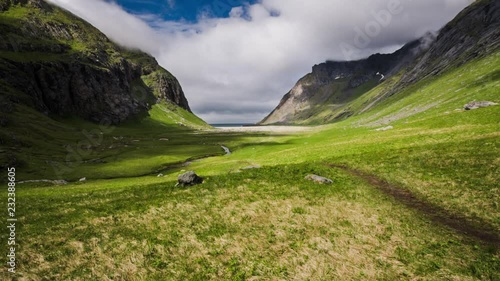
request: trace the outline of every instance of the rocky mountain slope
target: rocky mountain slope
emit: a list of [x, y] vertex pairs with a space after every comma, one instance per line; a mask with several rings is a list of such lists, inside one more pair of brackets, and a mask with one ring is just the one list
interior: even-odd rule
[[447, 70], [464, 64], [474, 59], [486, 56], [500, 49], [500, 1], [496, 0], [478, 0], [474, 3], [465, 9], [452, 21], [442, 28], [433, 44], [412, 64], [412, 68], [405, 72], [394, 91], [420, 80], [430, 76], [436, 76]]
[[[340, 120], [367, 111], [407, 88], [411, 85], [426, 78], [438, 75], [457, 66], [464, 64], [476, 58], [486, 56], [498, 50], [500, 45], [500, 1], [494, 0], [482, 0], [474, 3], [463, 11], [452, 21], [444, 27], [430, 45], [427, 46], [428, 37], [409, 43], [395, 53], [385, 55], [377, 54], [363, 60], [346, 62], [327, 62], [314, 66], [312, 72], [300, 79], [290, 92], [283, 97], [280, 103], [260, 124], [318, 124]], [[366, 94], [377, 87], [377, 93], [372, 95]]]
[[[176, 78], [158, 64], [153, 57], [138, 51], [125, 50], [112, 42], [103, 34], [91, 25], [68, 12], [39, 0], [0, 0], [0, 85], [2, 109], [8, 111], [20, 104], [36, 109], [48, 116], [77, 117], [94, 122], [100, 122], [104, 119], [113, 124], [117, 124], [129, 119], [147, 115], [153, 104], [160, 102], [172, 103], [190, 112], [188, 102]], [[0, 123], [6, 123], [8, 118], [6, 114], [2, 114]]]
[[[285, 95], [276, 109], [261, 122], [261, 124], [285, 123], [296, 123], [313, 117], [323, 105], [328, 105], [334, 108], [340, 107], [354, 97], [361, 91], [363, 92], [369, 90], [388, 77], [392, 76], [405, 66], [412, 61], [416, 51], [420, 45], [419, 40], [408, 44], [399, 50], [392, 54], [375, 54], [364, 60], [343, 62], [329, 61], [312, 67], [312, 72], [300, 79], [290, 92]], [[340, 113], [332, 119], [346, 118], [349, 114]]]

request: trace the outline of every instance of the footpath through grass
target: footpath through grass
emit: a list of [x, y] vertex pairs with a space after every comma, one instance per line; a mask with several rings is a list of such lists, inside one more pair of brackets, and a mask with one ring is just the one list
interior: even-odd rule
[[[384, 132], [377, 132], [370, 128], [348, 128], [343, 124], [333, 125], [319, 132], [290, 136], [275, 135], [241, 136], [228, 143], [234, 154], [209, 158], [194, 162], [189, 166], [164, 171], [165, 177], [150, 176], [89, 181], [65, 186], [20, 185], [18, 189], [19, 239], [19, 275], [33, 280], [52, 279], [91, 280], [113, 279], [124, 280], [243, 280], [253, 278], [295, 280], [358, 280], [362, 279], [397, 280], [421, 279], [498, 280], [500, 265], [498, 250], [495, 246], [459, 233], [386, 195], [363, 180], [340, 169], [328, 167], [328, 163], [342, 164], [371, 173], [414, 193], [419, 199], [439, 206], [452, 213], [462, 214], [471, 223], [484, 223], [500, 231], [498, 199], [498, 124], [473, 124], [435, 128], [414, 123]], [[174, 187], [176, 178], [184, 170], [194, 170], [206, 179], [202, 185], [184, 189]], [[334, 185], [319, 185], [303, 179], [310, 172], [334, 179]], [[487, 108], [480, 111], [455, 113], [478, 116], [497, 113], [496, 108]], [[261, 165], [260, 169], [242, 170], [250, 165]]]
[[[62, 187], [29, 188], [19, 192], [19, 215], [22, 222], [18, 242], [21, 246], [20, 276], [36, 280], [48, 279], [89, 280], [117, 279], [122, 280], [242, 280], [257, 276], [266, 279], [305, 280], [329, 280], [372, 279], [395, 280], [420, 278], [431, 279], [497, 279], [499, 267], [498, 254], [491, 245], [484, 245], [433, 223], [418, 213], [385, 196], [361, 180], [342, 171], [319, 164], [295, 164], [277, 166], [206, 178], [202, 185], [188, 189], [174, 188], [175, 181], [102, 188], [101, 181]], [[316, 173], [334, 179], [334, 185], [320, 185], [304, 180], [303, 174]]]
[[[480, 79], [486, 63], [484, 59], [465, 66], [454, 73], [425, 82], [405, 98], [387, 101], [386, 110], [376, 108], [350, 120], [296, 135], [225, 133], [189, 130], [175, 125], [177, 121], [154, 120], [161, 112], [141, 124], [131, 124], [118, 128], [106, 138], [106, 146], [119, 145], [117, 153], [100, 152], [99, 147], [92, 148], [97, 155], [106, 155], [104, 163], [86, 162], [70, 174], [70, 180], [87, 175], [88, 181], [59, 186], [38, 183], [19, 185], [17, 190], [18, 238], [18, 278], [29, 280], [385, 280], [500, 280], [500, 258], [498, 245], [461, 232], [434, 219], [432, 215], [388, 195], [368, 181], [335, 166], [346, 166], [377, 178], [412, 194], [417, 201], [436, 206], [446, 214], [456, 215], [472, 227], [500, 232], [499, 188], [499, 159], [500, 112], [498, 106], [469, 111], [459, 110], [466, 100], [488, 100], [500, 102], [494, 94], [499, 88], [498, 78]], [[447, 89], [436, 106], [392, 121], [393, 130], [375, 131], [373, 125], [385, 126], [389, 116], [395, 116], [395, 108], [409, 108], [442, 87]], [[188, 188], [174, 188], [177, 175], [186, 170], [194, 170], [206, 179], [203, 184]], [[481, 85], [471, 89], [465, 98], [457, 98], [456, 91], [463, 87], [461, 83], [452, 83], [457, 76], [475, 72]], [[333, 179], [333, 185], [320, 185], [303, 179], [310, 172]], [[212, 154], [220, 155], [196, 161], [185, 167], [168, 165], [194, 157]], [[18, 170], [28, 178], [47, 175], [28, 165], [33, 170]], [[234, 153], [224, 157], [220, 144], [228, 146]], [[24, 148], [34, 159], [39, 159], [34, 151]], [[164, 178], [151, 173], [161, 168]], [[1, 243], [2, 252], [6, 252], [7, 243]], [[2, 241], [6, 241], [6, 232], [1, 232]], [[58, 145], [52, 150], [62, 154]], [[256, 169], [243, 169], [250, 166], [261, 166]], [[3, 192], [0, 200], [7, 202]]]

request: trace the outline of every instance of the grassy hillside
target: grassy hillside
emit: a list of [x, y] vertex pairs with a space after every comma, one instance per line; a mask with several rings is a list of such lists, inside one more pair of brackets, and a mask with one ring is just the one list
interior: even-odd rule
[[[54, 117], [53, 119], [23, 105], [17, 105], [16, 110], [9, 115], [9, 124], [0, 133], [2, 166], [19, 166], [19, 174], [24, 179], [56, 179], [75, 180], [83, 177], [94, 178], [109, 178], [150, 174], [166, 165], [182, 162], [190, 158], [223, 153], [216, 140], [209, 140], [202, 144], [196, 138], [194, 130], [211, 128], [192, 114], [173, 104], [161, 103], [153, 106], [149, 117], [130, 121], [117, 127], [108, 124], [98, 125], [75, 118], [70, 119]], [[148, 163], [144, 163], [140, 158], [150, 156]], [[125, 170], [125, 166], [131, 168]]]
[[295, 124], [306, 125], [317, 125], [336, 121], [336, 122], [344, 120], [361, 111], [357, 105], [367, 98], [368, 92], [379, 84], [379, 79], [374, 79], [355, 88], [349, 88], [345, 79], [339, 79], [337, 82], [323, 86], [318, 89], [317, 94], [310, 99], [311, 108], [308, 110], [295, 115], [294, 117], [297, 121], [292, 122]]
[[[42, 9], [24, 5], [14, 4], [0, 14], [0, 34], [2, 34], [2, 50], [0, 54], [0, 58], [4, 58], [9, 60], [30, 62], [37, 61], [79, 61], [90, 58], [99, 59], [99, 53], [104, 53], [110, 58], [110, 62], [102, 61], [102, 64], [115, 62], [125, 58], [140, 64], [155, 64], [154, 58], [143, 53], [122, 49], [111, 41], [103, 34], [93, 26], [68, 12], [56, 7], [44, 3]], [[31, 36], [26, 36], [26, 28], [35, 28], [32, 26], [43, 27], [45, 29], [31, 30]]]
[[[123, 280], [494, 280], [500, 279], [499, 235], [500, 231], [499, 180], [500, 111], [498, 106], [469, 111], [461, 110], [464, 104], [473, 100], [489, 100], [498, 103], [500, 52], [486, 58], [478, 59], [442, 75], [424, 80], [368, 110], [362, 110], [377, 98], [381, 85], [351, 103], [359, 109], [359, 115], [335, 124], [318, 127], [309, 132], [295, 135], [227, 133], [191, 130], [177, 124], [190, 122], [196, 126], [203, 123], [163, 105], [154, 107], [149, 118], [124, 125], [103, 134], [103, 145], [93, 148], [87, 159], [103, 159], [107, 162], [81, 163], [67, 177], [72, 180], [85, 176], [90, 180], [61, 186], [39, 183], [19, 184], [17, 189], [19, 226], [19, 277], [32, 280], [53, 279], [92, 280], [112, 279]], [[95, 125], [79, 121], [67, 122], [44, 119], [27, 109], [23, 112], [33, 125], [25, 134], [33, 134], [30, 140], [47, 139], [51, 143], [18, 150], [2, 151], [22, 158], [24, 165], [16, 166], [20, 179], [50, 177], [49, 166], [41, 160], [64, 157], [61, 146], [78, 142], [82, 129], [96, 129]], [[202, 185], [186, 188], [175, 187], [177, 175], [186, 170], [194, 170], [206, 179]], [[333, 179], [333, 185], [321, 185], [303, 179], [310, 172]], [[192, 162], [189, 166], [168, 165], [210, 154], [221, 155]], [[233, 150], [232, 155], [222, 156], [221, 143]], [[381, 131], [374, 129], [392, 125], [393, 130]], [[2, 130], [2, 137], [10, 141], [6, 132]], [[257, 169], [244, 169], [250, 166], [261, 166]], [[156, 177], [159, 170], [166, 176]]]
[[[435, 37], [429, 33], [423, 38], [408, 44], [393, 54], [373, 55], [363, 60], [346, 62], [327, 62], [314, 66], [312, 72], [300, 79], [294, 87], [281, 101], [272, 113], [263, 120], [261, 124], [320, 124], [336, 122], [373, 110], [378, 113], [374, 106], [400, 112], [401, 106], [398, 100], [412, 101], [405, 99], [406, 95], [414, 89], [419, 89], [432, 82], [431, 78], [452, 71], [458, 67], [478, 59], [492, 56], [500, 50], [500, 16], [500, 2], [492, 0], [476, 1], [457, 15], [453, 20], [442, 28]], [[466, 89], [455, 89], [458, 97], [453, 100], [441, 100], [441, 96], [448, 96], [448, 85], [433, 85], [435, 92], [427, 91], [425, 95], [412, 95], [416, 98], [432, 99], [432, 103], [422, 100], [422, 104], [414, 108], [406, 108], [408, 112], [386, 117], [389, 119], [372, 123], [374, 126], [410, 116], [417, 112], [423, 112], [430, 108], [446, 107], [451, 102], [477, 95]], [[481, 85], [482, 81], [471, 81], [471, 79], [493, 79], [486, 77], [482, 77], [476, 73], [471, 74], [466, 73], [457, 77], [457, 81], [448, 82], [476, 85]], [[492, 65], [484, 63], [484, 72], [492, 77], [497, 76]], [[383, 74], [385, 81], [378, 81]], [[371, 118], [378, 118], [372, 114]]]
[[[180, 86], [174, 76], [159, 66], [154, 58], [142, 52], [125, 49], [115, 44], [93, 26], [68, 12], [39, 0], [21, 4], [5, 4], [10, 1], [1, 0], [0, 8], [0, 168], [15, 166], [19, 168], [19, 175], [25, 180], [55, 179], [76, 180], [83, 177], [94, 178], [111, 178], [152, 174], [166, 166], [207, 155], [223, 153], [215, 140], [207, 141], [205, 145], [194, 144], [193, 130], [206, 129], [211, 127], [190, 112]], [[142, 156], [149, 156], [149, 165], [136, 160]], [[116, 123], [127, 121], [119, 127], [111, 125], [106, 119]], [[120, 168], [125, 166], [131, 168], [125, 171]], [[165, 142], [169, 142], [168, 148], [163, 147]]]
[[[436, 80], [443, 81], [441, 76], [429, 78], [419, 82], [415, 85], [411, 85], [395, 95], [389, 96], [390, 90], [402, 75], [397, 75], [382, 83], [372, 81], [348, 92], [342, 89], [341, 82], [338, 83], [340, 88], [330, 85], [324, 86], [318, 92], [328, 92], [332, 97], [325, 102], [318, 102], [313, 99], [311, 103], [316, 104], [314, 108], [307, 112], [308, 116], [299, 115], [297, 124], [321, 124], [332, 121], [338, 121], [349, 117], [354, 119], [359, 125], [376, 126], [392, 123], [401, 119], [406, 120], [411, 120], [410, 116], [426, 111], [430, 115], [450, 113], [456, 109], [462, 108], [464, 104], [472, 101], [489, 100], [498, 102], [498, 90], [494, 87], [486, 88], [485, 83], [498, 81], [499, 77], [498, 62], [500, 53], [496, 52], [484, 60], [472, 62], [465, 67], [449, 71], [445, 76], [447, 80], [443, 83], [437, 83]], [[371, 114], [363, 114], [367, 112]]]

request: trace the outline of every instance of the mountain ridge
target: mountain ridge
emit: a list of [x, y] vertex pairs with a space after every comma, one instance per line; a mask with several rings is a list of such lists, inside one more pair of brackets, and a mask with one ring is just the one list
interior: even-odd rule
[[[454, 67], [467, 63], [473, 59], [490, 54], [500, 48], [500, 22], [500, 1], [483, 0], [475, 2], [461, 12], [449, 23], [444, 26], [436, 36], [432, 34], [409, 43], [395, 53], [383, 55], [376, 54], [362, 60], [346, 62], [327, 62], [313, 66], [313, 71], [299, 80], [292, 89], [282, 99], [277, 107], [258, 124], [264, 125], [275, 124], [320, 124], [338, 121], [366, 111], [413, 84], [430, 76], [436, 76]], [[396, 59], [401, 65], [396, 64], [386, 74], [379, 63], [377, 70], [370, 66], [369, 62], [377, 57], [389, 59], [384, 62], [391, 66], [390, 59]], [[374, 97], [362, 97], [376, 86], [384, 88]], [[385, 77], [379, 84], [375, 78], [375, 72], [381, 72]], [[349, 75], [338, 77], [348, 65]], [[311, 76], [323, 77], [323, 79], [311, 79]], [[397, 53], [407, 54], [398, 58]], [[428, 44], [430, 38], [432, 43]]]
[[97, 123], [104, 119], [113, 124], [118, 124], [130, 119], [147, 115], [153, 104], [164, 102], [171, 103], [191, 112], [188, 102], [178, 81], [173, 75], [159, 65], [153, 57], [137, 50], [128, 50], [112, 42], [95, 27], [67, 11], [40, 0], [1, 0], [0, 5], [0, 33], [3, 37], [0, 46], [0, 74], [2, 78], [1, 91], [11, 95], [23, 96], [19, 100], [45, 114], [66, 117], [75, 116]]
[[304, 117], [303, 112], [307, 114], [307, 109], [311, 107], [310, 101], [315, 99], [315, 102], [321, 104], [334, 98], [334, 104], [342, 104], [348, 100], [352, 91], [370, 82], [369, 89], [373, 88], [378, 82], [387, 78], [393, 75], [406, 66], [417, 53], [422, 44], [418, 39], [407, 44], [400, 49], [391, 54], [374, 54], [365, 59], [353, 61], [328, 61], [312, 66], [312, 72], [301, 78], [290, 92], [285, 95], [276, 109], [259, 123], [261, 124], [284, 123], [292, 121], [297, 121]]

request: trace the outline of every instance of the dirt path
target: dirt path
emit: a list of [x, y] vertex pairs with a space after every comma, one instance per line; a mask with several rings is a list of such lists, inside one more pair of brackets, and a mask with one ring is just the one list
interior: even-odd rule
[[453, 213], [443, 208], [421, 199], [408, 190], [389, 183], [374, 175], [342, 165], [328, 164], [329, 167], [342, 169], [354, 176], [361, 178], [387, 195], [406, 206], [419, 212], [430, 218], [434, 223], [444, 225], [452, 229], [456, 232], [479, 240], [491, 245], [498, 249], [500, 248], [500, 237], [493, 227], [485, 221], [473, 221], [459, 214]]

